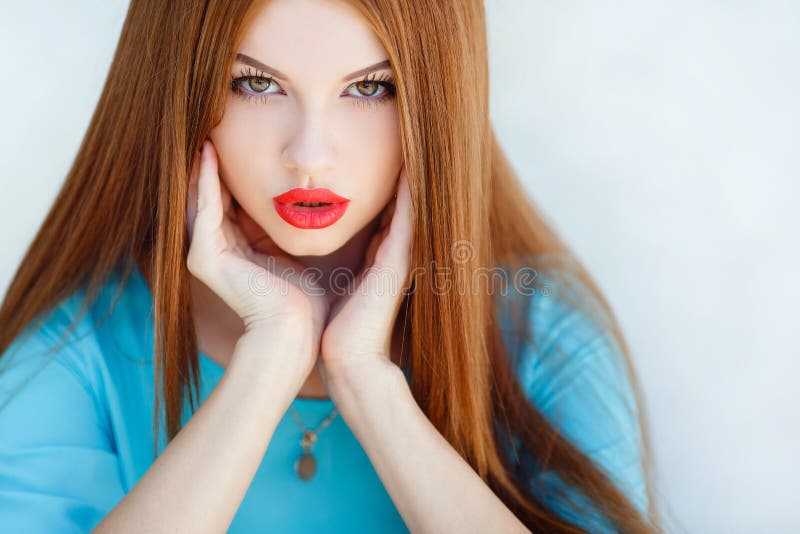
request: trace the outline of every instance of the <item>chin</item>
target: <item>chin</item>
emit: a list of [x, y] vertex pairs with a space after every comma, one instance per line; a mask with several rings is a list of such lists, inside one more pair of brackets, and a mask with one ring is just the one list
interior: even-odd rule
[[324, 230], [299, 230], [300, 232], [307, 233], [307, 236], [299, 237], [285, 236], [285, 244], [276, 242], [280, 248], [290, 255], [295, 257], [304, 256], [324, 256], [332, 253], [339, 249], [342, 245], [336, 237], [324, 235]]

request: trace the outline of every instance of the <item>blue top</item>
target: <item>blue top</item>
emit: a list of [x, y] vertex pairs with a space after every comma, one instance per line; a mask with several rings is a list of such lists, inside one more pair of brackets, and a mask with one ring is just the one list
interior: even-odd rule
[[[119, 287], [119, 277], [113, 276], [69, 338], [71, 343], [44, 357], [79, 310], [83, 289], [63, 300], [39, 327], [29, 327], [12, 342], [0, 360], [0, 530], [7, 532], [86, 532], [92, 529], [136, 483], [154, 462], [152, 420], [154, 397], [152, 295], [138, 268], [132, 275], [112, 313], [97, 327]], [[538, 348], [526, 344], [514, 352], [522, 384], [530, 399], [552, 423], [602, 467], [644, 513], [648, 505], [640, 462], [640, 431], [635, 417], [637, 413], [621, 354], [613, 338], [564, 301], [538, 291], [529, 297], [529, 314]], [[318, 469], [311, 481], [300, 480], [294, 471], [302, 431], [288, 410], [278, 425], [260, 465], [228, 532], [254, 532], [266, 529], [278, 532], [409, 532], [361, 446], [339, 415], [321, 432], [314, 448]], [[315, 428], [333, 408], [333, 401], [297, 398], [292, 402], [306, 427]], [[200, 351], [201, 403], [209, 394], [225, 370]], [[577, 518], [545, 495], [557, 511], [595, 532], [610, 532], [609, 526], [586, 515]], [[558, 486], [559, 480], [540, 472], [540, 480]], [[167, 445], [161, 428], [159, 452]], [[184, 422], [189, 418], [187, 400]]]

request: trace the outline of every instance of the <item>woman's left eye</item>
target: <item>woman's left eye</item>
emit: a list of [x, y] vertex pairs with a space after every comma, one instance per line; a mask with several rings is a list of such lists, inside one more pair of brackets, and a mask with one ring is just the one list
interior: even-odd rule
[[[395, 96], [396, 89], [390, 76], [382, 75], [377, 79], [368, 77], [351, 84], [345, 91], [348, 96], [354, 99], [354, 103], [361, 106], [370, 106], [387, 101]], [[273, 92], [266, 91], [273, 86], [281, 87], [274, 79], [263, 75], [250, 73], [243, 70], [242, 76], [231, 79], [231, 89], [236, 95], [249, 100], [256, 99], [264, 103], [273, 95], [283, 93], [283, 89]], [[349, 91], [353, 89], [355, 93]]]
[[[363, 81], [356, 82], [349, 87], [355, 88], [359, 92], [361, 96], [372, 97], [377, 93], [382, 95], [390, 91], [389, 86], [384, 82], [378, 82], [370, 80], [361, 80]], [[383, 94], [378, 92], [383, 89]]]

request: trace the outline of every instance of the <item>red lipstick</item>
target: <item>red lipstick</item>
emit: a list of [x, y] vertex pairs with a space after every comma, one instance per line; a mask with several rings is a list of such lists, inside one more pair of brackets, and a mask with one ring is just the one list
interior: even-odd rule
[[[325, 188], [306, 189], [302, 188], [294, 188], [273, 198], [273, 204], [280, 217], [288, 223], [296, 227], [304, 229], [317, 229], [324, 228], [333, 224], [341, 218], [349, 205], [350, 200], [340, 196]], [[317, 204], [321, 204], [316, 206], [309, 206], [306, 204]]]

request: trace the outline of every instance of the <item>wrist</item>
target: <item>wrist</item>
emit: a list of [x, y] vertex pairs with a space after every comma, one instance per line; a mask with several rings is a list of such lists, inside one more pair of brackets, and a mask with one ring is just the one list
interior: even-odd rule
[[399, 375], [404, 376], [399, 367], [383, 355], [370, 355], [357, 358], [353, 358], [349, 361], [332, 362], [328, 360], [323, 360], [326, 382], [329, 387], [355, 392], [360, 392], [375, 387], [380, 387], [379, 383], [386, 381], [393, 382]]
[[245, 333], [237, 340], [229, 366], [244, 369], [244, 373], [249, 375], [251, 380], [266, 387], [284, 389], [292, 396], [299, 390], [313, 367], [315, 360], [310, 356], [311, 352], [307, 343], [299, 341], [268, 334], [264, 331]]
[[377, 417], [385, 418], [387, 410], [391, 410], [393, 405], [398, 402], [403, 403], [413, 399], [406, 377], [401, 369], [387, 358], [376, 358], [338, 368], [333, 372], [326, 368], [326, 383], [329, 392], [339, 411], [351, 427], [362, 421], [368, 425]]

